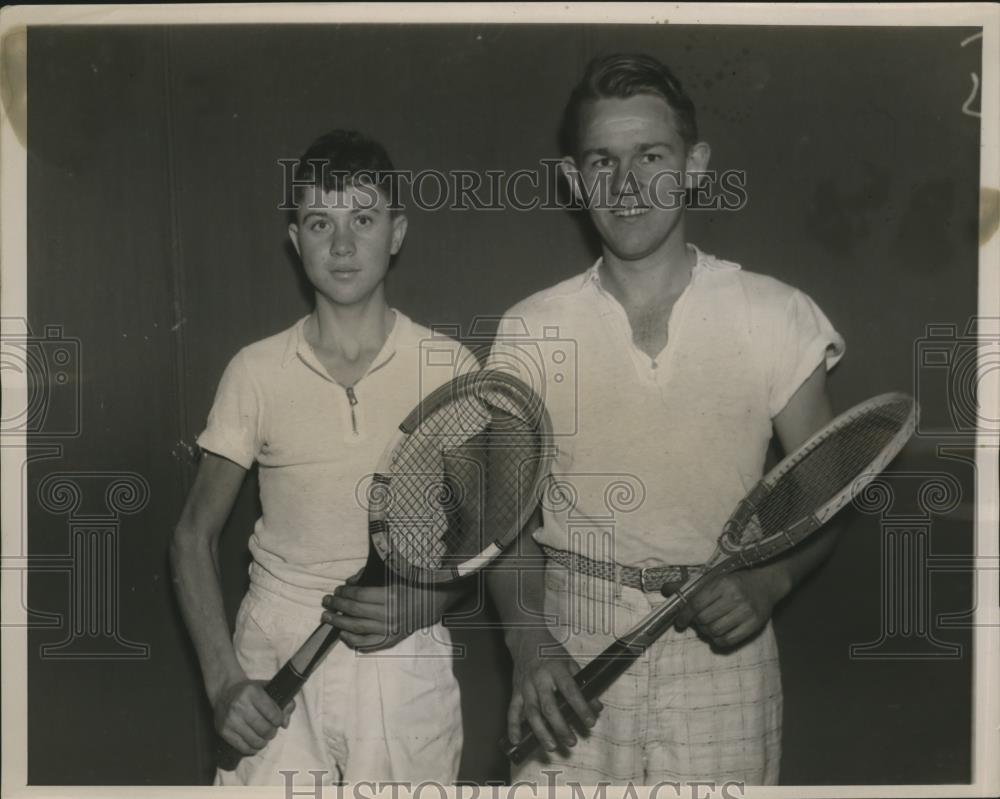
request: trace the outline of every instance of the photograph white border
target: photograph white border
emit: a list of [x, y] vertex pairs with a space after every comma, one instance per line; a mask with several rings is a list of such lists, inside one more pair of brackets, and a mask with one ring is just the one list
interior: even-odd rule
[[[981, 91], [981, 189], [999, 189], [998, 126], [1000, 115], [999, 6], [988, 4], [614, 4], [378, 4], [297, 4], [101, 6], [14, 6], [0, 10], [0, 59], [7, 99], [27, 88], [9, 83], [25, 53], [25, 25], [87, 25], [363, 23], [658, 24], [700, 24], [810, 26], [982, 26], [983, 33], [981, 86], [994, 89]], [[973, 781], [970, 785], [836, 786], [747, 788], [745, 797], [812, 797], [979, 796], [1000, 794], [1000, 627], [998, 549], [998, 441], [980, 436], [977, 451], [977, 555], [984, 567], [978, 570], [974, 638], [973, 733]], [[7, 797], [156, 797], [165, 796], [218, 797], [221, 792], [284, 799], [284, 789], [270, 788], [26, 787], [27, 643], [20, 570], [1, 568], [3, 684], [2, 699], [2, 796]], [[10, 116], [5, 105], [0, 123], [0, 169], [3, 173], [0, 206], [0, 317], [26, 318], [27, 185], [26, 152], [17, 131], [23, 132], [27, 120]], [[2, 476], [2, 552], [20, 554], [26, 514], [20, 479], [25, 441], [5, 437], [0, 453]], [[1000, 231], [979, 247], [979, 317], [1000, 318]], [[979, 401], [988, 418], [1000, 418], [1000, 370], [993, 369], [979, 385]], [[7, 417], [27, 406], [27, 384], [15, 374], [3, 374], [3, 403]], [[353, 797], [349, 788], [339, 794], [329, 787], [323, 795]], [[624, 795], [624, 789], [608, 788], [607, 798]], [[501, 787], [497, 797], [514, 793]], [[516, 793], [523, 798], [528, 792], [522, 787]], [[483, 788], [480, 797], [495, 795]]]

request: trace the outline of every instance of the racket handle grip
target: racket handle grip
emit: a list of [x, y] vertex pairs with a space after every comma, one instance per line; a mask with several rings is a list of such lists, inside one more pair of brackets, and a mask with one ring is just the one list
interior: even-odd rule
[[[321, 625], [300, 649], [263, 688], [280, 708], [284, 709], [292, 700], [323, 656], [338, 639], [340, 634], [338, 628]], [[374, 548], [370, 546], [366, 565], [356, 584], [362, 586], [381, 586], [387, 583], [388, 574], [387, 567]], [[217, 765], [221, 770], [230, 771], [234, 770], [244, 755], [234, 748], [228, 742], [222, 741], [217, 752]], [[308, 659], [302, 666], [301, 656], [303, 652], [309, 652]], [[300, 658], [301, 671], [292, 664]]]
[[307, 676], [298, 673], [289, 661], [282, 668], [268, 683], [264, 690], [275, 702], [282, 709], [286, 708], [301, 688]]
[[[264, 689], [280, 708], [285, 709], [303, 685], [307, 675], [300, 674], [289, 660], [282, 668], [267, 684]], [[221, 741], [217, 753], [217, 767], [224, 771], [233, 771], [244, 756], [241, 752], [226, 741]]]
[[[573, 678], [585, 699], [589, 702], [604, 692], [646, 649], [618, 639], [600, 655], [575, 674]], [[500, 748], [512, 763], [519, 764], [529, 757], [540, 743], [529, 723], [523, 722], [519, 741], [515, 745], [507, 736], [500, 740]], [[575, 715], [565, 697], [557, 695], [556, 705], [561, 715], [565, 718]]]

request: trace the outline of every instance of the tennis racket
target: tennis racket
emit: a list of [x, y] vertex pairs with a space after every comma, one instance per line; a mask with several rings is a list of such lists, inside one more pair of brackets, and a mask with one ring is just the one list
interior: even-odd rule
[[[541, 398], [521, 380], [504, 371], [489, 369], [459, 376], [428, 395], [401, 424], [379, 462], [367, 492], [370, 543], [367, 563], [357, 583], [363, 586], [386, 585], [390, 570], [403, 580], [419, 583], [452, 582], [484, 567], [516, 539], [538, 504], [541, 487], [555, 454], [549, 417]], [[339, 629], [322, 623], [265, 687], [267, 694], [284, 709], [339, 637]], [[233, 770], [244, 755], [224, 741], [218, 760], [221, 769]]]
[[[600, 695], [673, 624], [674, 620], [692, 596], [714, 579], [736, 570], [754, 567], [770, 560], [801, 542], [843, 508], [895, 457], [915, 430], [917, 409], [912, 397], [894, 392], [870, 399], [837, 417], [771, 470], [741, 501], [723, 528], [714, 553], [700, 574], [687, 580], [668, 600], [576, 674], [573, 678], [588, 701]], [[520, 741], [515, 744], [505, 737], [499, 744], [512, 763], [520, 763], [532, 753], [539, 743], [529, 724], [522, 724]], [[569, 711], [569, 704], [560, 695], [556, 704], [565, 716]]]

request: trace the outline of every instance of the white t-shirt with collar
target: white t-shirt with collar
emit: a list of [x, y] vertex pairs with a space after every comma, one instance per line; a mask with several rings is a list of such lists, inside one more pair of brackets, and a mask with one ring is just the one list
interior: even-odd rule
[[589, 271], [533, 295], [510, 309], [501, 323], [489, 362], [514, 368], [545, 397], [560, 450], [553, 468], [553, 487], [543, 501], [543, 526], [534, 536], [542, 544], [599, 559], [637, 566], [696, 564], [708, 560], [723, 526], [737, 503], [762, 475], [774, 418], [818, 364], [832, 369], [844, 353], [844, 342], [815, 303], [803, 293], [775, 279], [750, 272], [693, 248], [697, 257], [691, 280], [671, 311], [666, 348], [653, 359], [635, 346], [625, 309], [600, 285], [600, 259]]
[[365, 375], [348, 390], [332, 379], [302, 334], [307, 316], [285, 331], [245, 347], [230, 361], [221, 379], [206, 428], [197, 441], [200, 447], [230, 460], [247, 469], [258, 463], [262, 512], [248, 544], [256, 566], [285, 583], [302, 589], [328, 591], [365, 565], [369, 543], [366, 498], [370, 478], [399, 425], [422, 398], [449, 379], [477, 366], [476, 359], [459, 343], [419, 325], [397, 310], [392, 330]]

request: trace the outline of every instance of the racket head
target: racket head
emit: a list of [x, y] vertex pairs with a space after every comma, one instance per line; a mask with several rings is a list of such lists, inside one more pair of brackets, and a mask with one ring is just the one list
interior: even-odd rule
[[911, 396], [894, 392], [877, 396], [857, 405], [835, 418], [769, 471], [740, 503], [726, 524], [718, 543], [718, 556], [734, 558], [740, 568], [756, 565], [795, 545], [821, 526], [878, 475], [899, 452], [912, 435], [917, 423], [918, 407]]
[[392, 571], [407, 580], [420, 583], [451, 582], [484, 567], [516, 539], [534, 511], [556, 452], [549, 416], [542, 398], [525, 383], [506, 371], [487, 369], [458, 376], [428, 395], [401, 424], [382, 457], [368, 491], [369, 531], [374, 548]]

